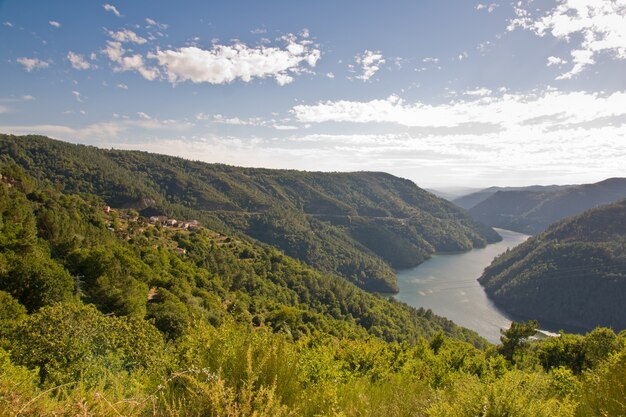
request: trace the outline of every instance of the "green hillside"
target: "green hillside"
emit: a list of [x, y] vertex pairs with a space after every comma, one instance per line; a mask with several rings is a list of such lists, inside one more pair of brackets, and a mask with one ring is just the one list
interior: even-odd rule
[[614, 204], [602, 206], [552, 225], [549, 229], [499, 257], [487, 268], [479, 280], [498, 305], [512, 313], [561, 326], [589, 329], [599, 326], [609, 326], [617, 330], [626, 329], [626, 316], [624, 308], [626, 293], [626, 200]]
[[454, 205], [423, 190], [410, 181], [382, 173], [369, 172], [347, 173], [323, 173], [243, 168], [190, 161], [178, 158], [141, 152], [107, 150], [65, 143], [38, 136], [24, 136], [0, 135], [0, 154], [5, 162], [14, 162], [33, 177], [70, 193], [98, 195], [113, 207], [133, 208], [145, 215], [160, 214], [197, 220], [217, 231], [243, 234], [281, 249], [287, 254], [323, 271], [339, 274], [360, 287], [373, 291], [392, 292], [397, 290], [393, 269], [416, 266], [437, 251], [460, 251], [482, 246], [501, 239], [493, 230], [474, 221]]

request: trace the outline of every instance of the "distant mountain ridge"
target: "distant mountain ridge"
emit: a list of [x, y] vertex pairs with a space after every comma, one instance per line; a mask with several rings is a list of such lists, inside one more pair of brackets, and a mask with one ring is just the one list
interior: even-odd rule
[[418, 265], [436, 251], [470, 250], [501, 239], [496, 232], [470, 218], [462, 209], [419, 188], [411, 181], [376, 172], [330, 173], [244, 168], [193, 161], [145, 152], [108, 150], [66, 143], [39, 136], [0, 135], [0, 154], [3, 160], [15, 163], [36, 179], [49, 182], [66, 192], [96, 194], [115, 207], [136, 209], [147, 215], [164, 213], [171, 216], [197, 220], [213, 229], [240, 233], [281, 249], [288, 255], [297, 258], [322, 271], [336, 273], [367, 290], [391, 292], [397, 290], [393, 268], [403, 268]]
[[489, 295], [500, 307], [513, 314], [562, 326], [589, 329], [598, 326], [612, 327], [617, 331], [626, 329], [626, 316], [624, 306], [626, 295], [626, 199], [618, 202], [589, 210], [577, 216], [563, 220], [551, 226], [547, 230], [495, 259], [479, 279]]
[[535, 185], [530, 186], [516, 187], [499, 187], [495, 186], [480, 190], [451, 200], [454, 204], [467, 210], [468, 210], [485, 200], [496, 193], [502, 191], [520, 191], [543, 192], [549, 192], [556, 191], [571, 187], [573, 185], [549, 185], [547, 186]]
[[552, 223], [569, 216], [573, 216], [600, 205], [611, 203], [626, 198], [626, 178], [611, 178], [597, 183], [572, 186], [551, 191], [531, 191], [527, 190], [517, 191], [498, 191], [469, 210], [470, 215], [475, 219], [490, 226], [507, 229], [523, 233], [534, 234], [542, 232]]

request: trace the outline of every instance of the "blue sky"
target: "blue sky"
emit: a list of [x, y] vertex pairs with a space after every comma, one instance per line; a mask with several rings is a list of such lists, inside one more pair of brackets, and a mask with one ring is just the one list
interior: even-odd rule
[[71, 142], [126, 149], [138, 149], [236, 165], [332, 171], [381, 170], [412, 179], [422, 187], [446, 187], [594, 182], [612, 176], [626, 175], [626, 0], [474, 1], [227, 1], [135, 1], [129, 2], [0, 0], [0, 133], [43, 134]]

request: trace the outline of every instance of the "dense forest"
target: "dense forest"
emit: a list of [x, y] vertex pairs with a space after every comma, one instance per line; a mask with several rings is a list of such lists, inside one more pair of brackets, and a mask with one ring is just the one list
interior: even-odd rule
[[0, 154], [5, 162], [15, 163], [36, 179], [68, 193], [99, 196], [110, 206], [136, 210], [146, 216], [157, 214], [195, 219], [217, 231], [248, 236], [273, 246], [319, 270], [340, 275], [364, 289], [382, 292], [393, 292], [397, 290], [393, 268], [405, 268], [417, 265], [437, 251], [460, 251], [482, 246], [501, 239], [495, 231], [473, 220], [462, 209], [421, 189], [410, 181], [382, 173], [369, 172], [347, 173], [324, 173], [244, 168], [190, 161], [184, 159], [142, 152], [109, 150], [65, 143], [39, 136], [0, 135]]
[[553, 225], [545, 232], [530, 239], [521, 245], [495, 259], [479, 280], [496, 303], [511, 313], [540, 320], [564, 327], [591, 329], [597, 326], [607, 326], [619, 330], [626, 329], [626, 317], [624, 303], [626, 296], [626, 199], [620, 202], [595, 208], [575, 217], [567, 219]]
[[569, 216], [573, 216], [600, 205], [616, 202], [626, 197], [626, 178], [611, 178], [597, 183], [563, 187], [547, 187], [539, 191], [530, 187], [526, 189], [515, 191], [498, 191], [468, 210], [470, 215], [477, 220], [493, 227], [502, 228], [528, 234], [536, 234], [545, 230], [550, 224]]
[[563, 334], [547, 341], [530, 341], [538, 323], [515, 323], [502, 335], [502, 345], [490, 346], [474, 333], [423, 310], [372, 295], [334, 275], [320, 272], [269, 247], [204, 227], [185, 228], [151, 221], [132, 209], [108, 208], [99, 196], [67, 193], [31, 178], [16, 164], [2, 164], [0, 171], [0, 416], [476, 416], [569, 416], [624, 415], [626, 336], [601, 327], [584, 336]]

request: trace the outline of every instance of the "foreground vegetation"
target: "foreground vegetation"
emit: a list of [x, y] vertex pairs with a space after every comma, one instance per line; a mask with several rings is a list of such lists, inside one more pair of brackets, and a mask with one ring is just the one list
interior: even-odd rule
[[358, 340], [319, 333], [296, 339], [286, 334], [227, 320], [217, 327], [201, 322], [194, 323], [179, 338], [167, 342], [151, 323], [136, 319], [105, 316], [92, 307], [78, 304], [57, 304], [12, 322], [12, 332], [4, 334], [0, 351], [0, 416], [85, 416], [89, 415], [108, 416], [382, 416], [620, 416], [626, 413], [624, 402], [626, 367], [625, 337], [616, 335], [608, 329], [598, 329], [586, 336], [565, 335], [545, 342], [526, 343], [513, 337], [498, 348], [479, 350], [468, 344], [438, 335], [428, 342], [423, 338], [412, 344], [387, 342], [371, 337]]
[[626, 316], [624, 308], [626, 293], [626, 200], [617, 203], [601, 206], [555, 224], [543, 233], [495, 259], [479, 279], [490, 296], [505, 310], [523, 317], [530, 317], [561, 326], [579, 328], [590, 330], [597, 326], [605, 326], [620, 330], [626, 329]]
[[244, 235], [273, 246], [319, 270], [339, 275], [360, 287], [372, 291], [397, 292], [394, 269], [416, 266], [437, 251], [460, 251], [482, 246], [501, 239], [495, 231], [471, 219], [462, 209], [419, 188], [413, 182], [382, 173], [365, 172], [351, 173], [323, 173], [243, 168], [190, 161], [178, 158], [141, 152], [108, 150], [65, 143], [38, 136], [16, 136], [0, 134], [0, 154], [5, 161], [18, 165], [32, 177], [69, 193], [96, 195], [113, 207], [134, 208], [144, 215], [163, 214], [173, 217], [199, 220], [206, 226], [223, 233]]

